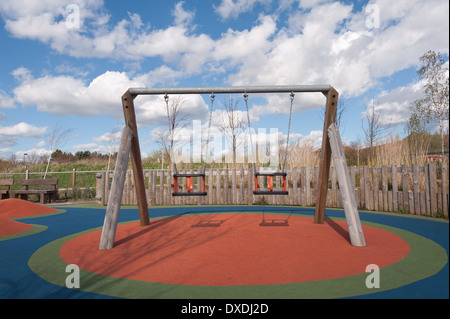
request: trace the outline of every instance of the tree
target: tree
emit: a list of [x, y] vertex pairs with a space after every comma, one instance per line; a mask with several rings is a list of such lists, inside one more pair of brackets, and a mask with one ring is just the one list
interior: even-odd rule
[[430, 50], [419, 58], [422, 65], [417, 72], [424, 83], [425, 96], [421, 99], [414, 101], [411, 107], [412, 115], [411, 113], [410, 122], [419, 123], [419, 128], [423, 123], [428, 124], [433, 120], [439, 120], [439, 130], [441, 138], [441, 149], [443, 158], [445, 153], [444, 142], [445, 126], [449, 118], [449, 71], [448, 67], [444, 67], [445, 60], [443, 55]]
[[55, 126], [52, 130], [47, 136], [47, 142], [48, 142], [47, 146], [49, 150], [50, 153], [48, 157], [47, 164], [44, 176], [44, 180], [46, 177], [51, 158], [51, 154], [53, 153], [55, 149], [59, 149], [63, 147], [63, 145], [67, 142], [67, 138], [68, 138], [72, 130], [68, 128], [64, 129], [58, 126]]
[[166, 103], [166, 107], [168, 122], [169, 132], [160, 131], [157, 137], [157, 141], [156, 142], [162, 146], [166, 152], [166, 153], [169, 158], [169, 167], [171, 167], [174, 161], [173, 155], [173, 151], [175, 146], [175, 138], [180, 130], [187, 126], [190, 122], [190, 121], [186, 114], [182, 113], [184, 102], [180, 95], [169, 103], [169, 99], [167, 95], [165, 98]]
[[239, 138], [243, 131], [246, 126], [246, 123], [241, 115], [240, 111], [238, 109], [238, 102], [233, 100], [233, 96], [230, 95], [228, 98], [225, 98], [223, 103], [224, 111], [223, 109], [224, 114], [222, 117], [222, 125], [220, 129], [222, 133], [226, 135], [227, 139], [230, 144], [232, 151], [233, 168], [237, 167], [236, 166], [236, 154]]
[[380, 120], [380, 115], [378, 114], [373, 101], [370, 109], [366, 108], [365, 115], [365, 124], [363, 121], [363, 130], [365, 138], [366, 145], [372, 149], [375, 145], [376, 141], [385, 136], [388, 131], [389, 131], [390, 125], [383, 124]]

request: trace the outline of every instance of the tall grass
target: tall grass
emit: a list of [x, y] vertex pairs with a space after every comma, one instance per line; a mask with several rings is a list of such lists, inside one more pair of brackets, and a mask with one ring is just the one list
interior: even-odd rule
[[297, 167], [297, 168], [304, 167], [315, 168], [313, 167], [318, 166], [320, 158], [319, 152], [315, 149], [313, 143], [299, 140], [290, 145], [289, 149], [288, 164], [288, 168], [292, 168]]
[[404, 164], [411, 167], [413, 164], [424, 165], [426, 161], [426, 155], [430, 146], [431, 138], [429, 137], [419, 136], [411, 137], [401, 140], [398, 134], [396, 133], [378, 141], [377, 145], [372, 150], [368, 160], [368, 164], [370, 167], [377, 166], [388, 166], [395, 165], [400, 166]]

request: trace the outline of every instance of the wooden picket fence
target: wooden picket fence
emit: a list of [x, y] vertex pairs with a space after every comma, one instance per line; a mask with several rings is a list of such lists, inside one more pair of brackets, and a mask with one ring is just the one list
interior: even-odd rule
[[[448, 165], [438, 166], [433, 162], [424, 166], [413, 165], [412, 167], [403, 166], [379, 167], [359, 167], [349, 166], [349, 172], [359, 210], [407, 213], [416, 215], [448, 217], [449, 198]], [[289, 195], [273, 195], [269, 196], [253, 195], [254, 185], [254, 176], [252, 170], [236, 169], [212, 169], [206, 170], [206, 188], [207, 196], [177, 197], [171, 196], [173, 189], [173, 181], [172, 172], [168, 170], [148, 170], [144, 171], [148, 206], [169, 205], [278, 205], [315, 206], [318, 168], [301, 167], [288, 170], [288, 187]], [[334, 167], [331, 167], [327, 197], [327, 208], [339, 208], [343, 207]], [[106, 206], [113, 173], [105, 172], [97, 175], [97, 199], [99, 203]], [[133, 205], [137, 204], [132, 172], [128, 170], [122, 198], [122, 205]], [[281, 190], [281, 177], [274, 177], [274, 190]], [[185, 178], [179, 178], [180, 191], [185, 191], [186, 183]], [[259, 189], [266, 188], [264, 177], [258, 177]], [[201, 191], [201, 182], [194, 177], [194, 186], [196, 190]], [[199, 171], [190, 171], [182, 170], [178, 173], [194, 173]]]

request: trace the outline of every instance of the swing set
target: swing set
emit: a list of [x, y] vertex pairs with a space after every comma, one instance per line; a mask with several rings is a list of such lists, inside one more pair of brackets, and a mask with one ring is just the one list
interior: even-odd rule
[[[256, 163], [253, 163], [254, 171], [255, 189], [253, 192], [254, 195], [288, 195], [287, 186], [287, 176], [286, 169], [289, 140], [293, 105], [295, 95], [293, 91], [290, 94], [290, 105], [288, 131], [287, 135], [283, 168], [281, 172], [269, 172], [262, 173], [256, 170]], [[206, 159], [205, 161], [201, 173], [195, 173], [179, 174], [175, 162], [173, 164], [174, 191], [172, 192], [172, 196], [207, 196], [205, 181], [206, 176], [205, 172], [206, 166]], [[173, 134], [174, 128], [170, 116], [169, 97], [167, 92], [164, 97], [168, 120], [170, 137], [171, 139], [171, 158], [174, 159], [173, 146]], [[209, 114], [208, 133], [206, 145], [206, 156], [208, 156], [208, 149], [210, 138], [210, 134], [211, 122], [215, 95], [213, 92], [210, 96], [210, 107]], [[248, 102], [248, 95], [246, 91], [243, 96], [245, 101], [248, 126], [250, 138], [250, 143], [254, 155], [251, 129]], [[274, 190], [273, 178], [280, 175], [282, 179], [282, 190]], [[265, 177], [267, 184], [267, 190], [258, 190], [258, 177]], [[193, 177], [201, 178], [202, 187], [202, 191], [194, 191]], [[186, 192], [182, 192], [178, 191], [179, 184], [178, 179], [183, 177], [186, 178]]]
[[[340, 144], [338, 132], [332, 126], [336, 119], [338, 93], [331, 85], [298, 85], [296, 86], [207, 87], [175, 88], [130, 88], [122, 95], [122, 104], [124, 113], [125, 125], [123, 129], [107, 208], [100, 242], [99, 249], [109, 249], [113, 248], [128, 162], [130, 155], [135, 185], [141, 227], [150, 224], [148, 208], [135, 111], [134, 100], [138, 95], [164, 95], [168, 107], [168, 95], [173, 94], [211, 94], [210, 125], [213, 103], [215, 94], [244, 94], [247, 109], [248, 123], [250, 127], [247, 102], [248, 94], [275, 93], [290, 93], [291, 98], [287, 142], [288, 146], [293, 101], [295, 93], [322, 93], [326, 98], [322, 143], [322, 147], [320, 157], [318, 183], [314, 222], [318, 224], [323, 224], [325, 219], [325, 209], [332, 150], [330, 140], [333, 141], [333, 156], [338, 156], [333, 160], [342, 162], [342, 172], [345, 176], [346, 163], [342, 153], [336, 150]], [[254, 166], [255, 195], [287, 195], [287, 180], [286, 166], [287, 152], [285, 152], [284, 164], [281, 172], [258, 172]], [[205, 166], [200, 174], [180, 174], [174, 166], [174, 188], [173, 196], [206, 196], [205, 183]], [[351, 239], [355, 238], [356, 245], [365, 245], [355, 204], [349, 199], [350, 208], [345, 210]], [[257, 179], [261, 176], [267, 177], [267, 190], [259, 190]], [[282, 177], [283, 190], [274, 190], [273, 183], [273, 177]], [[179, 178], [185, 177], [187, 181], [187, 192], [178, 192]], [[195, 177], [202, 179], [202, 191], [194, 191], [193, 181]], [[346, 185], [351, 183], [342, 179], [342, 184]]]

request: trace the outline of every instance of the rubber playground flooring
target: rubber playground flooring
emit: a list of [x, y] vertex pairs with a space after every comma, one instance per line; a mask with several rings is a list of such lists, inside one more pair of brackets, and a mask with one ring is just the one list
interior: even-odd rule
[[[63, 206], [51, 208], [23, 201], [1, 200], [0, 205], [0, 299], [103, 299], [118, 298], [141, 299], [337, 299], [449, 299], [449, 271], [448, 264], [449, 222], [436, 219], [378, 213], [360, 212], [367, 247], [355, 247], [350, 244], [343, 210], [326, 210], [326, 222], [322, 225], [313, 224], [314, 208], [257, 206], [194, 206], [149, 208], [151, 225], [140, 227], [137, 208], [123, 208], [120, 213], [115, 245], [111, 250], [97, 250], [105, 213], [105, 207], [88, 206]], [[72, 278], [69, 265], [76, 265], [79, 269], [79, 287], [68, 288], [68, 278]], [[376, 273], [366, 269], [370, 264], [378, 267], [378, 286], [370, 285]]]

